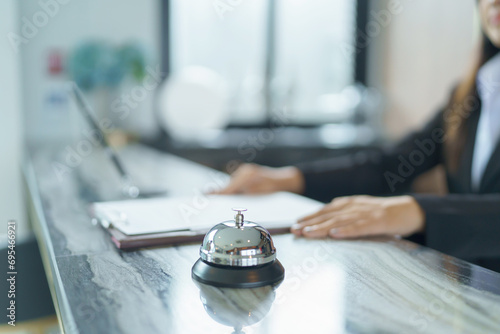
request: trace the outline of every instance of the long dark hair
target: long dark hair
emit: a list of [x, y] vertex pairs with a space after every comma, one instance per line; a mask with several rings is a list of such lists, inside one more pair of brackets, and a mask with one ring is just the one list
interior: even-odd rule
[[493, 57], [500, 52], [500, 49], [495, 46], [484, 33], [483, 34], [477, 49], [478, 51], [475, 56], [471, 68], [456, 89], [445, 112], [445, 127], [447, 135], [446, 148], [447, 161], [450, 169], [456, 171], [468, 136], [466, 124], [470, 117], [471, 113], [478, 110], [479, 99], [477, 93], [476, 78], [480, 67]]

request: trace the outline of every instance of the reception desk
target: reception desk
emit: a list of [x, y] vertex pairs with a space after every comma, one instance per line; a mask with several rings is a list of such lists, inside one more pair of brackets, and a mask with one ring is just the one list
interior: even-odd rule
[[[104, 228], [92, 223], [87, 210], [89, 202], [116, 199], [120, 196], [119, 178], [104, 153], [96, 149], [72, 162], [70, 151], [34, 149], [23, 166], [28, 192], [30, 215], [40, 246], [45, 269], [62, 329], [67, 333], [287, 333], [500, 333], [500, 274], [482, 268], [404, 240], [393, 238], [375, 238], [347, 241], [301, 239], [288, 234], [274, 236], [277, 255], [286, 270], [285, 280], [278, 286], [253, 289], [231, 289], [217, 288], [196, 283], [191, 278], [191, 268], [199, 256], [199, 244], [193, 244], [125, 251], [117, 250]], [[140, 146], [130, 146], [120, 151], [120, 155], [137, 183], [145, 188], [164, 188], [171, 195], [203, 196], [204, 191], [224, 182], [228, 176], [191, 162]]]

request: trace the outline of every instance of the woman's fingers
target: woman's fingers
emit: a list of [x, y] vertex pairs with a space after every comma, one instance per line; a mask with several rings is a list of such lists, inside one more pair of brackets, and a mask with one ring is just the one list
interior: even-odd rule
[[343, 239], [346, 238], [354, 238], [366, 236], [373, 235], [377, 234], [377, 230], [375, 225], [370, 223], [366, 220], [359, 220], [351, 224], [346, 225], [333, 228], [329, 230], [328, 235], [333, 238]]
[[245, 193], [248, 187], [254, 183], [254, 179], [257, 173], [257, 166], [249, 164], [243, 165], [234, 172], [229, 183], [225, 188], [218, 191], [217, 194], [225, 195], [232, 194]]
[[343, 215], [347, 217], [352, 213], [352, 204], [355, 198], [351, 197], [341, 197], [335, 199], [330, 203], [326, 205], [321, 209], [315, 213], [302, 218], [298, 220], [297, 224], [293, 225], [291, 229], [292, 233], [299, 235], [303, 235], [302, 231], [305, 227], [315, 225], [321, 224], [336, 217], [342, 216]]
[[247, 181], [246, 179], [242, 178], [232, 178], [230, 182], [225, 188], [220, 190], [216, 192], [216, 194], [223, 195], [235, 194], [243, 192], [244, 186]]
[[244, 164], [237, 169], [232, 175], [229, 183], [225, 188], [213, 193], [218, 194], [259, 194], [270, 193], [280, 191], [287, 191], [295, 193], [302, 193], [304, 186], [304, 179], [301, 171], [295, 167], [287, 166], [289, 167], [274, 168], [250, 164]]
[[325, 205], [325, 206], [318, 211], [314, 213], [304, 217], [300, 218], [298, 221], [299, 224], [325, 215], [327, 213], [338, 211], [342, 210], [343, 209], [349, 205], [352, 201], [353, 200], [348, 197], [340, 197], [342, 198], [337, 198], [330, 203]]
[[423, 231], [425, 227], [425, 214], [414, 198], [410, 196], [402, 196], [390, 198], [381, 198], [366, 196], [355, 196], [344, 202], [333, 202], [318, 212], [305, 218], [291, 229], [294, 234], [312, 238], [324, 237], [328, 235], [334, 238], [352, 238], [375, 235], [407, 235]]
[[301, 229], [300, 234], [308, 238], [322, 238], [328, 236], [329, 232], [331, 229], [355, 223], [359, 219], [357, 215], [349, 214], [347, 215], [339, 216], [331, 218], [321, 223], [307, 226]]
[[291, 227], [291, 232], [297, 235], [301, 235], [303, 229], [309, 226], [318, 225], [324, 223], [333, 219], [340, 218], [343, 216], [347, 216], [352, 215], [349, 211], [331, 211], [329, 212], [324, 212], [323, 214], [307, 220], [300, 221], [296, 224]]

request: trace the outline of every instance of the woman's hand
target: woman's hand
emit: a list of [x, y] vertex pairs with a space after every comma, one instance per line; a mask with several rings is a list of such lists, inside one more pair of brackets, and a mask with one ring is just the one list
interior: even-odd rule
[[387, 198], [367, 196], [349, 196], [335, 199], [316, 213], [300, 219], [297, 224], [292, 227], [292, 233], [310, 238], [320, 238], [328, 236], [335, 238], [351, 238], [374, 235], [396, 235], [407, 236], [417, 232], [422, 232], [425, 227], [425, 217], [424, 213], [414, 198], [410, 196], [387, 197]]
[[215, 193], [218, 194], [258, 194], [271, 193], [279, 191], [287, 191], [297, 193], [303, 192], [304, 186], [304, 181], [301, 171], [294, 167], [273, 168], [261, 166], [254, 164], [243, 164], [232, 174], [230, 182], [227, 187]]

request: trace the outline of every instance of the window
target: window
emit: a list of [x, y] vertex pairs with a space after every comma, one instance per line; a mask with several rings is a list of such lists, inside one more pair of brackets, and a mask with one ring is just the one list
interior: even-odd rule
[[354, 45], [355, 17], [356, 2], [351, 0], [287, 0], [279, 3], [276, 18], [277, 22], [276, 43], [276, 70], [274, 79], [279, 93], [277, 104], [288, 106], [298, 122], [306, 122], [323, 121], [328, 111], [328, 95], [341, 92], [346, 86], [354, 83], [354, 61], [353, 57], [343, 52], [342, 45]]
[[330, 113], [335, 111], [335, 96], [348, 86], [354, 83], [356, 60], [354, 55], [344, 52], [342, 46], [355, 44], [355, 35], [357, 11], [356, 1], [350, 0], [190, 0], [165, 0], [164, 15], [168, 15], [168, 25], [164, 28], [168, 44], [164, 49], [169, 71], [175, 72], [187, 66], [203, 66], [214, 70], [225, 79], [230, 89], [230, 107], [233, 124], [257, 125], [264, 124], [274, 110], [286, 107], [296, 124], [315, 124], [328, 122]]

